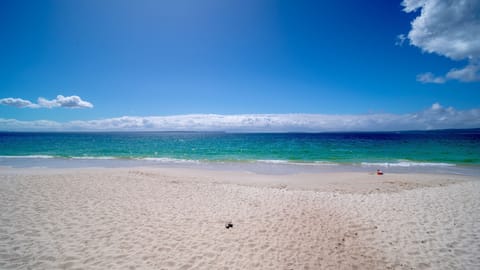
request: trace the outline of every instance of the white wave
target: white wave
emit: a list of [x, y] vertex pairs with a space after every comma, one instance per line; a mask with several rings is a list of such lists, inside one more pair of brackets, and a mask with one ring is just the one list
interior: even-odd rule
[[339, 165], [338, 163], [334, 163], [325, 161], [315, 161], [314, 164], [318, 166], [335, 166]]
[[279, 164], [286, 164], [289, 162], [286, 160], [256, 160], [256, 162], [263, 163]]
[[377, 163], [363, 162], [362, 161], [361, 166], [370, 167], [374, 166], [375, 167], [449, 167], [456, 166], [455, 164], [445, 163], [422, 162], [403, 161], [400, 161], [398, 162], [393, 162]]
[[197, 164], [201, 161], [197, 160], [180, 159], [172, 158], [157, 158], [147, 157], [145, 158], [136, 158], [136, 160], [150, 161], [166, 163], [172, 163], [193, 164]]
[[71, 159], [84, 160], [110, 160], [119, 159], [121, 158], [109, 156], [73, 156], [75, 157], [71, 157]]
[[257, 160], [255, 161], [261, 163], [280, 164], [298, 165], [303, 166], [335, 166], [339, 164], [324, 161], [320, 161], [304, 162], [298, 162], [286, 160]]
[[8, 156], [2, 155], [0, 158], [4, 158], [9, 159], [7, 158], [18, 159], [16, 158], [21, 159], [50, 159], [55, 158], [55, 156], [47, 155], [26, 155], [12, 156]]

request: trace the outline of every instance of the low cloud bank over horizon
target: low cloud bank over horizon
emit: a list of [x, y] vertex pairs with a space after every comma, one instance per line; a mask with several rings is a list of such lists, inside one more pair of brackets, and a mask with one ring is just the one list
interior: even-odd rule
[[28, 121], [22, 121], [14, 119], [0, 119], [0, 130], [7, 131], [214, 131], [237, 132], [322, 132], [345, 131], [390, 131], [413, 130], [425, 130], [459, 128], [480, 128], [480, 109], [458, 110], [451, 107], [444, 107], [436, 103], [421, 112], [402, 114], [387, 114], [341, 115], [313, 114], [246, 114], [234, 115], [200, 114], [138, 117], [130, 116], [95, 120], [60, 122], [46, 120]]
[[42, 97], [37, 98], [37, 104], [30, 101], [20, 98], [12, 98], [12, 97], [0, 99], [0, 104], [3, 105], [10, 106], [18, 108], [34, 108], [32, 109], [41, 108], [49, 108], [49, 109], [58, 107], [75, 109], [82, 108], [93, 108], [93, 104], [87, 101], [82, 100], [79, 96], [74, 95], [70, 96], [57, 95], [57, 97], [51, 100], [46, 99]]

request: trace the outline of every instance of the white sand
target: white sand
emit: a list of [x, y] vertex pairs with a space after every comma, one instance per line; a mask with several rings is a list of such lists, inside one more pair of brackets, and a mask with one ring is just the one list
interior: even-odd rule
[[[116, 169], [13, 169], [1, 168], [0, 173], [0, 269], [457, 269], [480, 269], [480, 179], [444, 175], [406, 174], [378, 176], [361, 173], [340, 173], [278, 176], [268, 176], [249, 173], [199, 170], [130, 168]], [[231, 230], [224, 227], [229, 220], [235, 225]]]

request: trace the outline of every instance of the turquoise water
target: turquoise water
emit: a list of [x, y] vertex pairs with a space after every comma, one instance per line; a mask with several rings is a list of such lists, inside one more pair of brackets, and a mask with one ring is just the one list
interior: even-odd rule
[[290, 133], [274, 134], [191, 133], [139, 132], [117, 133], [14, 133], [8, 132], [0, 133], [0, 155], [4, 159], [19, 157], [44, 158], [89, 159], [138, 159], [171, 162], [181, 161], [222, 162], [254, 162], [304, 164], [351, 164], [401, 166], [451, 166], [455, 165], [480, 166], [480, 130], [415, 132], [345, 133], [297, 134]]

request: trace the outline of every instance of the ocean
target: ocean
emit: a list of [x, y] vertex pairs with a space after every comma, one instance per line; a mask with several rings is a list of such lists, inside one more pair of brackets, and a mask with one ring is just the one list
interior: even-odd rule
[[176, 132], [65, 132], [40, 133], [20, 132], [0, 132], [0, 166], [54, 166], [97, 165], [102, 166], [130, 164], [156, 166], [173, 165], [216, 166], [220, 164], [224, 166], [242, 167], [296, 168], [301, 171], [310, 168], [331, 168], [338, 166], [353, 168], [384, 168], [407, 171], [417, 170], [458, 172], [471, 171], [480, 171], [480, 129], [467, 130], [418, 131], [404, 132], [357, 132], [335, 133], [246, 133]]

